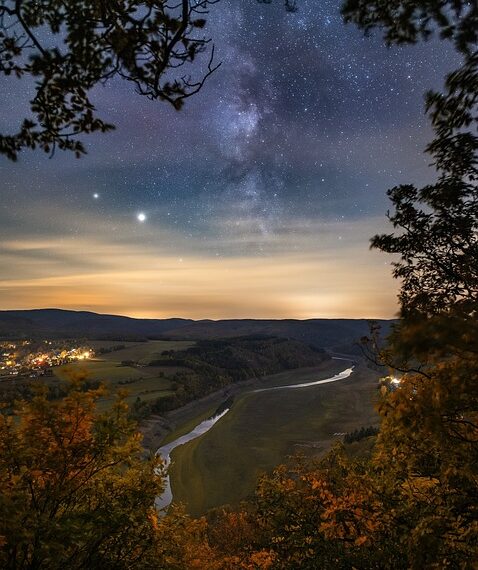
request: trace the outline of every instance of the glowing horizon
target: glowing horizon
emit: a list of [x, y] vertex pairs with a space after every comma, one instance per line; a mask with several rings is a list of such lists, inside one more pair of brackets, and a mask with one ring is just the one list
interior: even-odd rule
[[[398, 184], [428, 185], [436, 176], [424, 151], [432, 135], [423, 111], [423, 94], [452, 68], [457, 57], [446, 43], [432, 40], [420, 45], [385, 48], [380, 37], [365, 37], [352, 26], [344, 26], [338, 7], [324, 3], [292, 15], [277, 7], [225, 0], [211, 8], [204, 34], [214, 39], [216, 58], [224, 63], [195, 96], [188, 99], [180, 113], [164, 102], [151, 101], [134, 93], [130, 82], [113, 82], [91, 93], [98, 115], [117, 127], [114, 132], [81, 137], [89, 153], [82, 160], [58, 151], [51, 160], [39, 151], [22, 152], [16, 164], [3, 159], [0, 218], [0, 309], [54, 307], [154, 318], [393, 318], [397, 311], [398, 282], [392, 279], [392, 259], [368, 248], [373, 234], [391, 231], [385, 215], [390, 205], [385, 191]], [[26, 114], [31, 86], [12, 77], [3, 77], [0, 116], [5, 117], [0, 132], [8, 133]], [[199, 78], [207, 63], [198, 56], [190, 70]]]
[[[6, 269], [0, 278], [1, 309], [60, 308], [126, 315], [138, 318], [183, 318], [206, 319], [249, 318], [392, 318], [396, 311], [396, 285], [390, 275], [390, 266], [383, 254], [368, 250], [368, 239], [379, 220], [344, 223], [303, 221], [295, 227], [289, 227], [268, 235], [251, 234], [256, 248], [246, 256], [236, 245], [242, 245], [242, 235], [231, 236], [229, 242], [213, 237], [193, 247], [177, 232], [153, 224], [137, 226], [128, 220], [113, 219], [106, 221], [90, 215], [84, 217], [81, 231], [73, 238], [59, 238], [45, 227], [43, 236], [26, 236], [3, 242], [0, 252], [0, 264]], [[73, 218], [82, 217], [77, 213], [71, 216], [55, 207], [38, 209], [33, 216], [43, 219], [61, 219], [65, 225], [74, 224]], [[224, 247], [223, 255], [211, 255], [209, 251]]]

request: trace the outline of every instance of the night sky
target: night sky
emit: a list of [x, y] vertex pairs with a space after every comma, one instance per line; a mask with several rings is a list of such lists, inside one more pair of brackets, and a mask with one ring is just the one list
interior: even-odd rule
[[[285, 13], [282, 2], [263, 6], [252, 0], [224, 0], [211, 8], [206, 31], [214, 39], [217, 59], [224, 62], [198, 95], [188, 100], [180, 113], [163, 103], [148, 101], [135, 94], [131, 84], [119, 80], [95, 91], [93, 97], [100, 116], [118, 127], [112, 134], [84, 137], [89, 155], [79, 160], [58, 152], [54, 158], [27, 150], [15, 165], [0, 157], [0, 305], [1, 309], [55, 307], [151, 317], [237, 318], [391, 317], [395, 314], [397, 285], [391, 278], [390, 258], [368, 248], [369, 237], [386, 229], [387, 188], [400, 183], [425, 184], [435, 177], [423, 150], [432, 136], [424, 113], [423, 94], [429, 88], [441, 86], [445, 73], [456, 66], [455, 57], [445, 43], [387, 49], [378, 34], [366, 39], [355, 27], [341, 23], [338, 1], [301, 0], [298, 14]], [[26, 83], [14, 79], [0, 80], [0, 132], [11, 132], [25, 112], [31, 93]], [[207, 56], [194, 65], [196, 76], [207, 63]]]

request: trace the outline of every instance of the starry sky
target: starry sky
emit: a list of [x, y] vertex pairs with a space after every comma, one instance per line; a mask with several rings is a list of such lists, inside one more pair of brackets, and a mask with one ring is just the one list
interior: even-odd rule
[[[394, 317], [398, 284], [391, 277], [391, 258], [368, 248], [371, 235], [387, 229], [387, 188], [402, 183], [426, 184], [435, 178], [423, 149], [432, 136], [424, 113], [423, 94], [427, 89], [440, 87], [445, 74], [456, 66], [455, 56], [448, 45], [434, 40], [419, 46], [386, 48], [378, 33], [364, 39], [362, 32], [341, 22], [338, 0], [301, 0], [298, 13], [286, 13], [281, 2], [264, 6], [252, 0], [223, 0], [211, 8], [206, 31], [214, 40], [219, 69], [179, 113], [164, 103], [148, 101], [135, 94], [132, 85], [118, 80], [95, 90], [92, 96], [100, 116], [118, 127], [113, 133], [84, 137], [89, 155], [79, 160], [61, 153], [53, 157], [28, 151], [14, 164], [0, 157], [0, 309], [58, 307], [145, 317], [234, 318]], [[24, 81], [0, 79], [0, 132], [11, 132], [25, 112], [31, 92]], [[208, 58], [198, 60], [191, 71], [199, 76]]]

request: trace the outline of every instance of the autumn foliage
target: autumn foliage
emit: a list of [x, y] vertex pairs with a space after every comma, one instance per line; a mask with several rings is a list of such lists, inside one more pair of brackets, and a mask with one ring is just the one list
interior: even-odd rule
[[96, 402], [102, 394], [101, 390], [82, 391], [79, 383], [73, 383], [66, 398], [53, 402], [48, 400], [46, 391], [40, 390], [30, 402], [19, 402], [14, 416], [0, 415], [0, 533], [2, 544], [0, 551], [0, 566], [4, 568], [89, 568], [96, 567], [127, 568], [141, 560], [152, 541], [150, 518], [154, 510], [154, 499], [162, 488], [162, 480], [155, 472], [160, 466], [156, 459], [141, 460], [140, 437], [128, 418], [126, 405], [120, 397], [111, 412], [102, 415], [96, 409]]

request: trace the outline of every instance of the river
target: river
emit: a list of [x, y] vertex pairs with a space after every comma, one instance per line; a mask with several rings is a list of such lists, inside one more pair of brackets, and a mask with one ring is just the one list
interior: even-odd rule
[[[170, 456], [172, 451], [176, 448], [189, 442], [205, 434], [223, 417], [229, 412], [230, 408], [226, 408], [216, 415], [199, 423], [193, 430], [158, 449], [156, 454], [162, 457], [166, 467], [169, 467], [171, 460]], [[305, 388], [338, 381], [348, 378], [353, 373], [353, 366], [329, 378], [310, 382], [258, 389], [245, 393], [257, 393], [269, 391]], [[165, 509], [169, 506], [173, 499], [170, 478], [168, 473], [165, 478], [165, 489], [162, 495], [156, 499], [156, 507], [158, 510]]]

